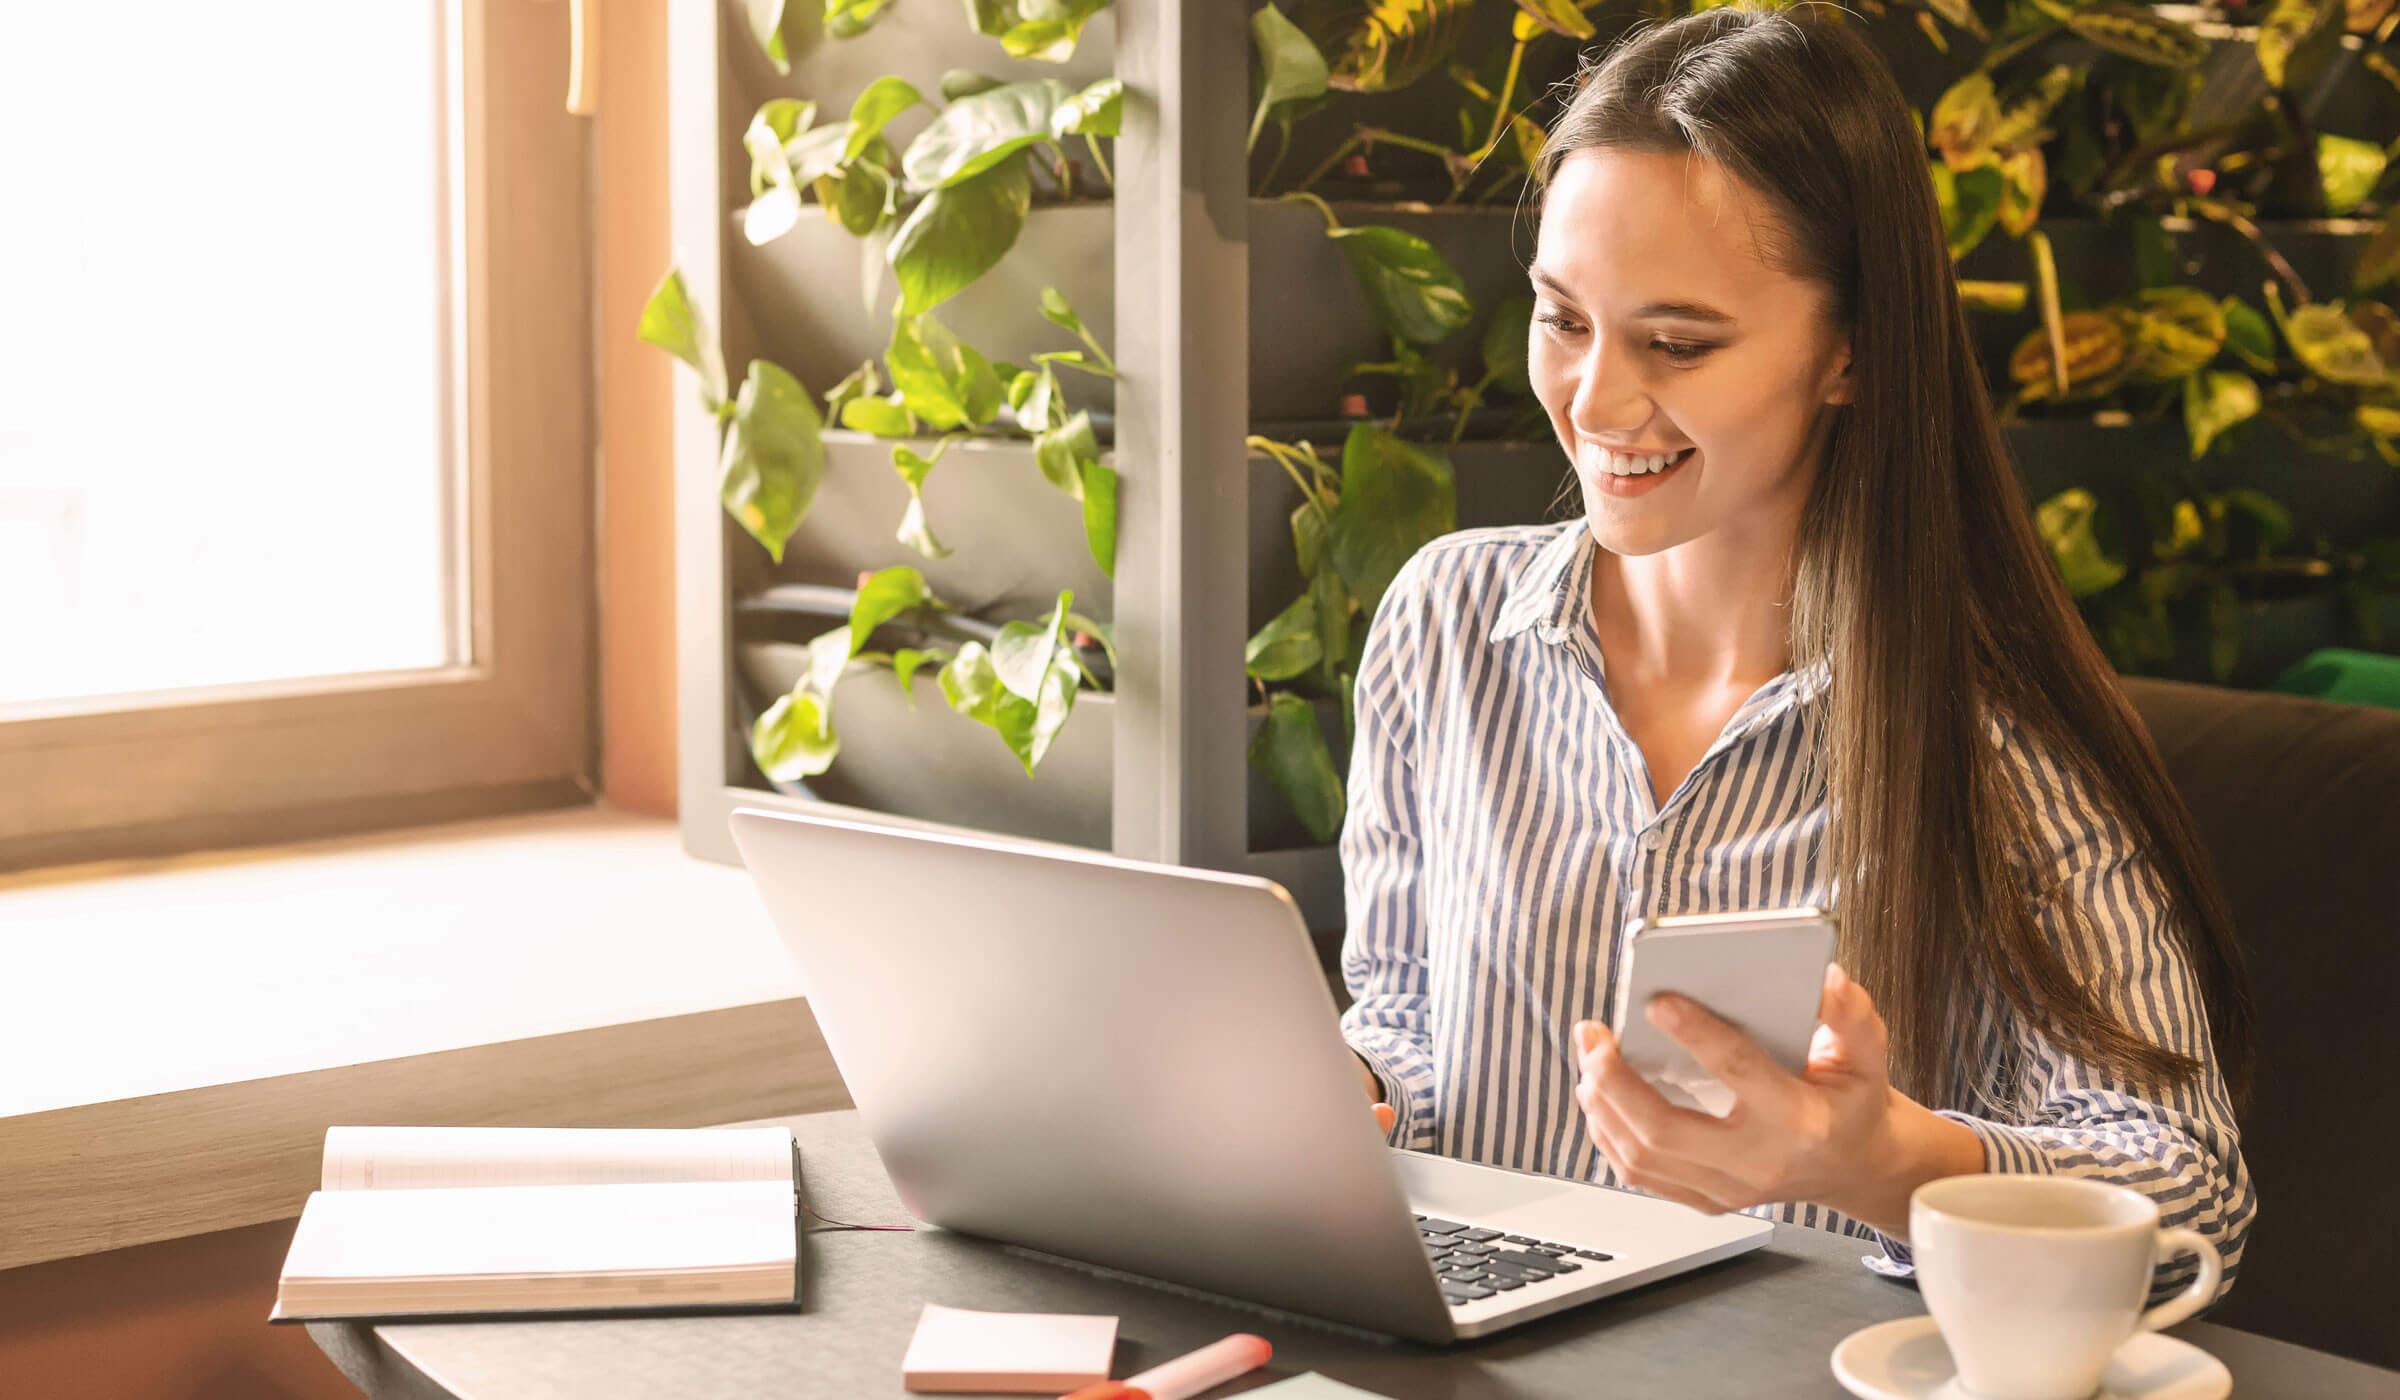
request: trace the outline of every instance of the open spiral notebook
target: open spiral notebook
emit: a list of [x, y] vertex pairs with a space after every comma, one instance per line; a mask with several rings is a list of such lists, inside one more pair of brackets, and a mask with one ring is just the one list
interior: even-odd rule
[[327, 1131], [320, 1189], [309, 1196], [284, 1264], [270, 1321], [467, 1314], [551, 1313], [593, 1310], [793, 1307], [799, 1299], [798, 1155], [789, 1129], [626, 1129], [336, 1126]]

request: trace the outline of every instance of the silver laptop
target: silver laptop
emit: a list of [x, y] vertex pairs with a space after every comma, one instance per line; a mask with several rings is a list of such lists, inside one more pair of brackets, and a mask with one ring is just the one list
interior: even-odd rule
[[1762, 1246], [1773, 1227], [1751, 1216], [1712, 1217], [1647, 1196], [1387, 1147], [1367, 1103], [1304, 921], [1276, 883], [951, 830], [741, 808], [730, 818], [735, 841], [795, 962], [831, 1053], [905, 1208], [929, 1224], [1434, 1345], [1481, 1335]]

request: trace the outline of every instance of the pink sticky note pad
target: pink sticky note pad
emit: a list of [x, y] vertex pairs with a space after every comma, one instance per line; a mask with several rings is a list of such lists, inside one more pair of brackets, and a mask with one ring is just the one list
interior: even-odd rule
[[924, 1308], [903, 1363], [904, 1387], [911, 1392], [1060, 1393], [1108, 1379], [1119, 1321], [1114, 1315], [1072, 1315], [980, 1312], [927, 1303]]

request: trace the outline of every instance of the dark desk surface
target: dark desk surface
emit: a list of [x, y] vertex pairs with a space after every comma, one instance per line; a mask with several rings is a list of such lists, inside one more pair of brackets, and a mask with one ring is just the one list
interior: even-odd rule
[[[1310, 1369], [1400, 1400], [1536, 1400], [1543, 1397], [1844, 1397], [1828, 1366], [1831, 1349], [1854, 1328], [1924, 1310], [1914, 1289], [1879, 1279], [1859, 1265], [1859, 1242], [1783, 1225], [1767, 1249], [1631, 1294], [1607, 1299], [1449, 1350], [1367, 1340], [1258, 1311], [1088, 1272], [1029, 1252], [939, 1230], [811, 1233], [805, 1243], [801, 1313], [473, 1323], [310, 1324], [316, 1341], [373, 1400], [619, 1400], [903, 1396], [899, 1364], [924, 1302], [984, 1310], [1117, 1314], [1121, 1318], [1115, 1374], [1126, 1375], [1237, 1330], [1266, 1335], [1277, 1351], [1271, 1366], [1209, 1395], [1214, 1400]], [[2400, 1374], [2202, 1322], [2172, 1329], [2227, 1363], [2239, 1397], [2400, 1397]], [[830, 1218], [874, 1225], [907, 1223], [853, 1112], [839, 1112], [786, 1119], [799, 1139], [809, 1204]]]

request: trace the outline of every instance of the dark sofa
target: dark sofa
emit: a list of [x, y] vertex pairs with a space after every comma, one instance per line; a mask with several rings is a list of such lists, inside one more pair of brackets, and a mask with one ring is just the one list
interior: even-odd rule
[[2254, 1090], [2242, 1120], [2244, 1153], [2257, 1181], [2261, 1207], [2234, 1290], [2209, 1320], [2400, 1368], [2400, 855], [2400, 712], [2147, 679], [2127, 679], [2124, 688], [2146, 724], [2214, 859], [2250, 963], [2259, 1037]]

